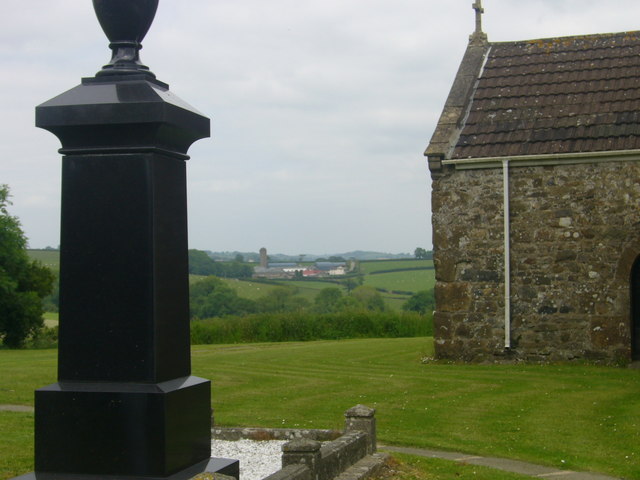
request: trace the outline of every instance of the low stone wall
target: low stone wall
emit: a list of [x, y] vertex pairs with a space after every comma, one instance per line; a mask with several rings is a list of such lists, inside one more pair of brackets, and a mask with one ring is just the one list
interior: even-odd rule
[[[283, 446], [282, 469], [267, 477], [263, 480], [331, 480], [341, 475], [351, 467], [376, 452], [376, 429], [375, 410], [362, 405], [358, 405], [345, 412], [345, 429], [343, 433], [333, 430], [303, 429], [232, 428], [213, 428], [212, 433], [213, 438], [227, 440], [249, 439], [254, 440], [291, 440]], [[354, 478], [361, 478], [359, 474]]]
[[271, 475], [265, 478], [264, 480], [315, 480], [312, 472], [306, 465], [302, 464], [292, 464], [285, 467]]
[[335, 440], [322, 445], [320, 449], [321, 458], [323, 463], [322, 467], [328, 473], [323, 476], [327, 479], [332, 478], [343, 471], [367, 455], [367, 435], [363, 432], [357, 431], [347, 433]]
[[283, 445], [283, 467], [302, 464], [310, 470], [314, 479], [319, 480], [330, 480], [338, 476], [367, 455], [367, 433], [357, 431], [346, 433], [336, 440], [322, 444], [318, 441], [306, 439], [298, 439]]

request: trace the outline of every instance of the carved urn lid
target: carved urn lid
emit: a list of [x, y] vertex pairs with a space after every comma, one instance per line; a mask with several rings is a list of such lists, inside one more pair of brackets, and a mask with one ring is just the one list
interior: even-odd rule
[[155, 78], [154, 74], [140, 61], [139, 52], [142, 47], [141, 43], [152, 23], [157, 9], [159, 0], [93, 0], [93, 6], [99, 22], [110, 42], [109, 46], [112, 51], [111, 61], [95, 76], [142, 74]]

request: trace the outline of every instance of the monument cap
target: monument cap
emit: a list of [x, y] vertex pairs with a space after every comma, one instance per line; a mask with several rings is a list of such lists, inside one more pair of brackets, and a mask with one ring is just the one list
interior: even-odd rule
[[99, 22], [102, 28], [110, 42], [109, 47], [112, 51], [112, 57], [109, 63], [103, 66], [102, 70], [98, 72], [95, 76], [144, 74], [152, 78], [156, 78], [148, 67], [142, 64], [139, 57], [139, 52], [142, 47], [141, 42], [147, 33], [153, 21], [160, 0], [93, 0], [93, 6]]

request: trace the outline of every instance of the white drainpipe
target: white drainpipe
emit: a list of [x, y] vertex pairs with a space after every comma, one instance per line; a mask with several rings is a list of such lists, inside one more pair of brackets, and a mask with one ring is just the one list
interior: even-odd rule
[[509, 160], [503, 158], [502, 162], [503, 172], [503, 201], [504, 223], [504, 293], [505, 312], [504, 327], [505, 332], [504, 343], [505, 349], [511, 349], [511, 323], [510, 308], [511, 310], [510, 293], [510, 226], [509, 179]]

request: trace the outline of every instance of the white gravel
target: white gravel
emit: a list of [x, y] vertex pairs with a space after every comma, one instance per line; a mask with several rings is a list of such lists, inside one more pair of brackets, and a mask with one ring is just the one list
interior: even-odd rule
[[234, 441], [218, 440], [214, 439], [212, 442], [212, 457], [218, 457], [236, 459], [240, 460], [240, 480], [260, 480], [281, 469], [282, 445], [287, 441], [264, 441], [242, 440]]

